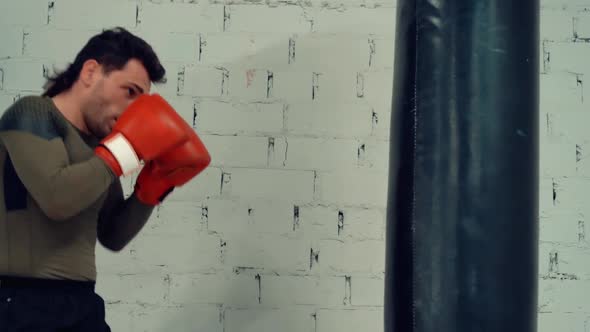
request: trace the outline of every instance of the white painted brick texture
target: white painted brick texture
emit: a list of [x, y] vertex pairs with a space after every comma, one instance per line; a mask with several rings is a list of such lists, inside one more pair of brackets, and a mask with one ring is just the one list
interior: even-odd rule
[[540, 236], [539, 259], [539, 331], [552, 331], [558, 329], [563, 331], [582, 332], [588, 329], [588, 307], [584, 299], [590, 292], [588, 285], [590, 279], [588, 230], [590, 211], [587, 197], [590, 192], [590, 181], [587, 163], [590, 134], [585, 124], [588, 120], [588, 92], [585, 87], [590, 68], [584, 58], [590, 51], [588, 40], [590, 30], [588, 13], [583, 10], [585, 4], [580, 1], [548, 1], [542, 1], [541, 20], [542, 61], [541, 65], [540, 126], [541, 141], [540, 152]]
[[[99, 8], [85, 0], [71, 5], [83, 16], [70, 18], [64, 10], [71, 2], [56, 0], [48, 9], [48, 24], [13, 25], [1, 36], [11, 46], [4, 56], [11, 57], [4, 73], [7, 78], [17, 69], [24, 68], [28, 76], [5, 81], [0, 102], [8, 105], [17, 94], [40, 86], [35, 65], [63, 67], [84, 39], [102, 26], [122, 25], [150, 41], [167, 69], [168, 83], [154, 86], [198, 133], [213, 155], [211, 167], [190, 183], [174, 191], [154, 213], [145, 228], [129, 246], [116, 255], [98, 246], [99, 290], [107, 302], [107, 315], [114, 328], [130, 331], [276, 331], [327, 331], [343, 328], [350, 332], [368, 326], [375, 331], [382, 329], [385, 208], [393, 50], [394, 4], [364, 9], [361, 3], [349, 3], [338, 9], [322, 6], [202, 3], [183, 1], [138, 1], [110, 2]], [[61, 38], [76, 41], [73, 45], [57, 49], [48, 47]], [[118, 11], [106, 20], [88, 16], [90, 12], [103, 12]], [[126, 196], [132, 192], [134, 179], [123, 180]], [[346, 322], [350, 313], [367, 323], [351, 324]]]
[[[145, 38], [159, 54], [167, 71], [168, 82], [152, 89], [164, 96], [199, 134], [212, 153], [212, 165], [195, 180], [173, 192], [134, 241], [117, 255], [97, 246], [98, 290], [107, 301], [107, 317], [114, 331], [309, 332], [382, 331], [385, 215], [395, 27], [395, 1], [370, 0], [288, 1], [175, 1], [0, 0], [0, 104], [1, 111], [22, 95], [40, 92], [47, 74], [68, 64], [87, 38], [101, 29], [121, 25]], [[541, 147], [539, 280], [539, 331], [586, 332], [590, 323], [588, 297], [590, 290], [589, 246], [590, 141], [587, 82], [590, 75], [590, 17], [587, 0], [541, 0]], [[133, 190], [133, 179], [123, 180], [126, 196]]]

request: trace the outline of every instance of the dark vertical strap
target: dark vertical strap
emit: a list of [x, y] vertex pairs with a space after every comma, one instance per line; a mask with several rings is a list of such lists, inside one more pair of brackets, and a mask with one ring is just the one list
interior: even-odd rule
[[15, 170], [12, 162], [8, 153], [4, 165], [4, 194], [5, 204], [7, 211], [20, 210], [26, 209], [27, 205], [27, 192], [26, 188], [18, 176]]

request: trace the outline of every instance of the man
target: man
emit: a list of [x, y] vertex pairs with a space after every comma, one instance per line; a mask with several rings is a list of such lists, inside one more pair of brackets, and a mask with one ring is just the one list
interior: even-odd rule
[[[166, 101], [157, 95], [149, 94], [151, 83], [164, 82], [165, 71], [151, 47], [143, 40], [122, 28], [105, 31], [91, 38], [64, 72], [49, 80], [43, 95], [22, 97], [6, 110], [0, 120], [0, 331], [86, 332], [111, 331], [105, 320], [104, 300], [93, 291], [96, 279], [95, 252], [96, 241], [112, 251], [120, 251], [138, 234], [156, 206], [176, 187], [188, 182], [208, 166], [211, 158], [199, 138]], [[119, 177], [132, 175], [141, 169], [132, 195], [125, 200]]]

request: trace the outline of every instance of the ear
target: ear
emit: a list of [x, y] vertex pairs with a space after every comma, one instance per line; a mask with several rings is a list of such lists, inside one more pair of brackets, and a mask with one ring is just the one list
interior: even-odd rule
[[83, 85], [87, 87], [93, 85], [93, 83], [97, 81], [100, 76], [102, 72], [101, 69], [101, 65], [97, 61], [93, 59], [88, 59], [90, 60], [85, 61], [80, 72], [80, 76], [79, 79]]

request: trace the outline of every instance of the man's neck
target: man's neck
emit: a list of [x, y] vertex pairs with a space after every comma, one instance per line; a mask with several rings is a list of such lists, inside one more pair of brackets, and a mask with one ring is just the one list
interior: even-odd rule
[[84, 133], [88, 133], [89, 131], [82, 116], [82, 113], [79, 106], [80, 103], [75, 99], [75, 97], [67, 92], [63, 92], [53, 97], [52, 96], [52, 101], [63, 116], [74, 126], [79, 130]]

